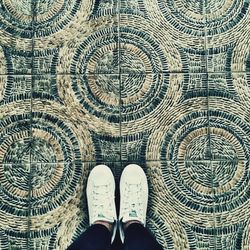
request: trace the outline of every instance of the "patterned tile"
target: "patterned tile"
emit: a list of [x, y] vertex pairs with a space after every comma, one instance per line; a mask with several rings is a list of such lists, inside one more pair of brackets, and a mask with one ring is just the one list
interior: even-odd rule
[[[150, 228], [155, 232], [158, 239], [164, 247], [164, 249], [170, 249], [174, 246], [178, 249], [208, 249], [211, 247], [213, 236], [205, 234], [203, 230], [207, 230], [213, 227], [214, 223], [213, 212], [213, 204], [212, 169], [209, 161], [197, 161], [187, 162], [186, 161], [155, 161], [147, 162], [147, 173], [150, 193], [149, 200], [148, 220]], [[197, 233], [193, 228], [197, 228]]]
[[3, 54], [4, 59], [2, 63], [2, 74], [7, 74], [5, 73], [18, 75], [21, 74], [31, 74], [32, 72], [32, 45], [30, 40], [30, 45], [25, 51], [23, 47], [19, 48], [12, 48], [12, 44], [10, 47], [3, 48], [3, 50], [4, 56]]
[[63, 102], [60, 97], [59, 94], [58, 90], [59, 76], [52, 74], [44, 74], [40, 75], [33, 75], [32, 78], [32, 98], [37, 99], [35, 98], [48, 99], [52, 99], [56, 101], [61, 103]]
[[[248, 160], [249, 158], [250, 129], [249, 125], [250, 125], [248, 117], [249, 112], [248, 107], [238, 99], [228, 99], [227, 97], [215, 96], [211, 96], [209, 99], [209, 128], [211, 151], [211, 155], [212, 159], [217, 160]], [[242, 78], [235, 77], [232, 82], [236, 85], [238, 82], [242, 82]]]
[[9, 164], [29, 164], [30, 160], [31, 124], [31, 100], [27, 96], [22, 94], [16, 95], [12, 92], [10, 87], [9, 93], [14, 95], [4, 98], [0, 103], [0, 115], [1, 113], [0, 122], [0, 164], [4, 163]]
[[234, 101], [238, 102], [240, 97], [239, 96], [237, 92], [237, 87], [234, 83], [234, 74], [233, 74], [229, 72], [217, 73], [209, 73], [208, 76], [208, 91], [209, 99], [215, 97], [227, 97], [225, 98], [236, 100]]
[[248, 219], [249, 199], [248, 195], [249, 191], [249, 161], [212, 161], [213, 175], [213, 181], [215, 201], [215, 209], [214, 213], [215, 227], [213, 234], [216, 240], [216, 249], [242, 249], [247, 248], [249, 241], [249, 228]]
[[[248, 0], [209, 0], [205, 1], [169, 0], [104, 0], [98, 1], [60, 0], [24, 1], [2, 0], [0, 4], [0, 208], [0, 249], [64, 249], [88, 228], [88, 216], [85, 190], [89, 172], [97, 164], [105, 164], [110, 167], [118, 183], [122, 171], [127, 164], [134, 163], [141, 165], [147, 176], [150, 189], [147, 225], [164, 249], [248, 249], [250, 244], [249, 195], [250, 104], [250, 46], [249, 41], [250, 5]], [[119, 194], [117, 190], [116, 201], [119, 205]]]
[[0, 6], [0, 35], [1, 39], [0, 50], [0, 74], [30, 74], [32, 70], [32, 54], [33, 20], [32, 5], [31, 1], [20, 1], [18, 2], [11, 0], [9, 1], [1, 1]]
[[[87, 161], [103, 160], [104, 161], [120, 161], [120, 123], [119, 115], [120, 111], [119, 100], [119, 77], [115, 75], [101, 75], [61, 75], [53, 76], [39, 75], [35, 76], [32, 109], [33, 113], [32, 120], [33, 146], [35, 162], [48, 162], [53, 163], [58, 162]], [[109, 84], [113, 81], [113, 85]]]
[[30, 249], [40, 249], [46, 247], [49, 249], [65, 248], [70, 242], [75, 233], [79, 235], [79, 230], [87, 227], [86, 200], [85, 194], [86, 184], [86, 178], [92, 165], [88, 163], [75, 162], [77, 163], [31, 163], [31, 182], [30, 215], [30, 230], [29, 241]]
[[147, 72], [153, 73], [170, 72], [205, 72], [205, 27], [204, 2], [200, 1], [196, 2], [192, 1], [164, 1], [156, 0], [150, 1], [148, 0], [144, 1], [134, 0], [132, 1], [121, 1], [120, 28], [121, 71], [122, 73]]
[[71, 110], [64, 107], [57, 102], [52, 100], [34, 99], [32, 109], [32, 134], [31, 157], [32, 162], [37, 163], [75, 162], [79, 162], [82, 160], [90, 161], [95, 159], [94, 147], [91, 136], [87, 128], [86, 119], [84, 122], [84, 116], [76, 123], [79, 114], [75, 111], [75, 113]]
[[108, 0], [95, 2], [91, 0], [85, 1], [73, 1], [59, 0], [55, 2], [51, 1], [38, 1], [35, 7], [35, 22], [34, 29], [35, 33], [34, 46], [34, 69], [37, 74], [43, 74], [44, 72], [80, 74], [89, 73], [118, 73], [118, 64], [119, 60], [118, 45], [118, 1]]
[[[168, 249], [171, 244], [182, 244], [181, 249], [241, 249], [249, 242], [249, 238], [245, 238], [249, 235], [248, 211], [249, 201], [248, 197], [249, 189], [249, 162], [247, 161], [193, 161], [185, 162], [177, 161], [163, 162], [153, 162], [147, 163], [147, 173], [151, 193], [149, 215], [150, 220], [154, 219], [150, 210], [156, 211], [160, 210], [161, 215], [168, 221], [165, 224], [168, 230], [162, 230], [164, 236], [160, 238], [168, 239], [168, 244], [161, 243]], [[182, 241], [177, 243], [180, 239], [174, 232], [180, 232], [184, 230], [181, 237]], [[160, 218], [156, 223], [160, 226]]]
[[130, 161], [159, 160], [170, 160], [174, 159], [183, 160], [202, 160], [207, 159], [209, 151], [208, 134], [208, 121], [207, 82], [203, 75], [193, 74], [188, 75], [184, 74], [155, 74], [151, 75], [145, 75], [141, 77], [129, 75], [121, 75], [122, 110], [121, 114], [122, 142], [122, 159]]
[[1, 174], [0, 179], [1, 186], [0, 187], [0, 198], [1, 202], [0, 209], [0, 216], [1, 220], [0, 231], [0, 249], [28, 249], [28, 229], [29, 221], [28, 223], [29, 209], [29, 187], [30, 165], [24, 163], [22, 164], [0, 164], [0, 170]]
[[[16, 101], [17, 102], [21, 102], [31, 98], [32, 81], [32, 77], [27, 75], [4, 75], [0, 76], [0, 105], [5, 105], [5, 103]], [[31, 110], [30, 105], [25, 108], [27, 110]]]
[[247, 41], [249, 40], [249, 23], [250, 21], [249, 16], [250, 10], [249, 1], [243, 0], [238, 1], [234, 0], [229, 2], [209, 0], [206, 6], [206, 25], [207, 35], [208, 63], [208, 71], [216, 72], [231, 71], [243, 71], [247, 70], [249, 58], [250, 45]]
[[27, 38], [32, 38], [33, 34], [32, 32], [33, 24], [33, 5], [30, 1], [25, 1], [27, 2], [21, 1], [17, 3], [16, 2], [11, 0], [12, 1], [1, 1], [0, 16], [1, 14], [1, 32], [7, 32], [3, 34], [7, 37], [6, 38], [10, 35], [14, 37]]
[[30, 202], [31, 213], [30, 220], [30, 227], [29, 244], [31, 249], [41, 248], [45, 246], [51, 249], [65, 248], [83, 232], [86, 230], [89, 224], [86, 197], [86, 187], [87, 177], [92, 168], [97, 164], [104, 164], [110, 167], [116, 177], [116, 172], [119, 167], [121, 169], [120, 162], [107, 162], [101, 161], [100, 163], [96, 162], [64, 163], [50, 164], [52, 163], [33, 163], [31, 166], [31, 184], [32, 186]]

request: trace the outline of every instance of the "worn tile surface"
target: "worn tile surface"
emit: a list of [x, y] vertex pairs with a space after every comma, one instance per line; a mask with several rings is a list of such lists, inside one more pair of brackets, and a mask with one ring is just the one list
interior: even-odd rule
[[1, 0], [0, 7], [0, 249], [36, 249], [46, 250], [59, 249], [63, 250], [88, 227], [88, 217], [85, 191], [89, 172], [98, 163], [109, 165], [118, 181], [123, 168], [130, 163], [139, 163], [147, 174], [150, 191], [147, 224], [164, 249], [221, 249], [225, 250], [250, 249], [249, 193], [250, 169], [250, 5], [249, 0], [175, 0], [83, 0], [49, 0], [27, 1]]

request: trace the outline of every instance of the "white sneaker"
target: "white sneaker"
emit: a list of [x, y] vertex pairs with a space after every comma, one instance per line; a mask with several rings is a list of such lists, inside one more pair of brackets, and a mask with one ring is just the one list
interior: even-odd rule
[[87, 199], [88, 203], [89, 219], [90, 225], [94, 224], [97, 221], [103, 221], [113, 223], [113, 230], [111, 240], [111, 244], [115, 237], [117, 226], [117, 218], [115, 202], [115, 182], [114, 177], [111, 170], [105, 165], [99, 165], [94, 167], [90, 174], [88, 178], [87, 187]]
[[146, 221], [146, 217], [148, 198], [148, 188], [147, 179], [145, 174], [143, 170], [140, 166], [134, 164], [130, 164], [123, 170], [120, 181], [120, 202], [119, 225], [119, 229], [121, 241], [124, 242], [124, 235], [123, 224], [129, 221], [134, 220], [141, 222], [145, 227]]

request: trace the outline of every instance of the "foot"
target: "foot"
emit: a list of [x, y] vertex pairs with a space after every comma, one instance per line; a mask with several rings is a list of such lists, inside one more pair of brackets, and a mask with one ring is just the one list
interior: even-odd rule
[[140, 166], [133, 164], [129, 164], [123, 171], [120, 181], [120, 209], [119, 220], [120, 222], [119, 229], [121, 241], [124, 242], [124, 230], [129, 224], [134, 223], [140, 223], [145, 226], [146, 222], [146, 215], [148, 199], [148, 187], [146, 175]]
[[112, 237], [111, 242], [113, 242], [115, 235], [116, 231], [116, 227], [117, 217], [115, 203], [115, 182], [114, 177], [110, 169], [105, 165], [97, 165], [91, 172], [88, 178], [87, 187], [87, 196], [89, 216], [89, 221], [90, 225], [97, 224], [109, 225], [105, 227], [109, 229], [111, 224]]

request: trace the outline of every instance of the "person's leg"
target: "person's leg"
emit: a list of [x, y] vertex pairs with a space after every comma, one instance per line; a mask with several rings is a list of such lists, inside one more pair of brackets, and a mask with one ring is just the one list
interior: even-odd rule
[[111, 246], [111, 234], [107, 227], [101, 224], [95, 224], [91, 226], [82, 234], [80, 236], [68, 249], [69, 250], [110, 250]]
[[88, 178], [86, 193], [87, 193], [87, 198], [89, 217], [89, 221], [90, 227], [68, 248], [71, 250], [105, 250], [110, 249], [112, 243], [115, 235], [117, 222], [117, 217], [114, 197], [115, 195], [115, 182], [114, 177], [111, 171], [107, 166], [103, 165], [97, 165], [91, 172]]
[[163, 249], [156, 240], [148, 229], [143, 226], [142, 224], [138, 223], [133, 223], [129, 225], [125, 231], [124, 249], [127, 250], [163, 250]]
[[146, 175], [141, 167], [135, 164], [129, 164], [123, 171], [120, 181], [120, 199], [119, 228], [120, 236], [121, 240], [124, 244], [126, 250], [158, 250], [162, 249], [154, 238], [149, 231], [145, 228], [146, 224], [146, 217], [148, 198], [148, 188], [147, 179]]

